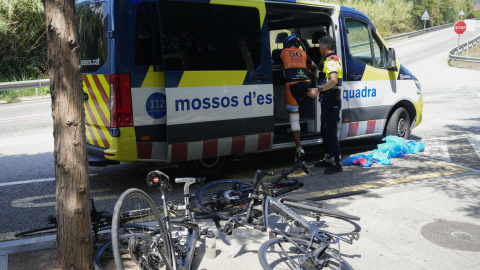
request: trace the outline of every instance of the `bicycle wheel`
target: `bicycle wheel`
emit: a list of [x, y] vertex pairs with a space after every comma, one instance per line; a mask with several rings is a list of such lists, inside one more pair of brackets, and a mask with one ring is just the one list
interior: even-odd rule
[[168, 261], [167, 265], [170, 265], [168, 254], [170, 250], [168, 235], [159, 240], [159, 235], [165, 231], [164, 226], [157, 208], [149, 196], [141, 190], [133, 188], [124, 192], [117, 201], [114, 209], [112, 223], [112, 248], [116, 267], [118, 270], [131, 269], [158, 269], [164, 266], [166, 261]]
[[55, 234], [57, 231], [57, 226], [55, 225], [51, 225], [53, 226], [48, 226], [25, 231], [19, 232], [15, 234], [15, 237], [25, 237], [34, 236], [36, 237], [51, 234]]
[[[350, 265], [338, 255], [338, 251], [329, 248], [317, 258], [312, 258], [313, 252], [319, 245], [315, 243], [310, 246], [310, 241], [294, 238], [290, 238], [290, 241], [284, 238], [274, 238], [276, 239], [271, 239], [262, 244], [258, 253], [258, 257], [261, 265], [265, 270], [276, 269], [274, 270], [287, 269], [297, 270], [310, 269], [353, 269]], [[293, 244], [294, 243], [302, 248], [310, 254], [305, 254]]]
[[224, 179], [211, 182], [204, 185], [198, 189], [195, 195], [195, 198], [197, 206], [201, 211], [207, 214], [215, 213], [222, 219], [227, 219], [235, 215], [245, 212], [249, 203], [248, 194], [253, 191], [253, 187], [251, 183], [239, 180], [231, 179]]
[[346, 235], [350, 233], [357, 232], [361, 232], [361, 227], [355, 222], [352, 220], [358, 220], [361, 218], [355, 216], [332, 210], [328, 209], [321, 208], [300, 202], [283, 201], [283, 203], [297, 213], [307, 218], [308, 221], [313, 224], [320, 229], [324, 230], [340, 235]]

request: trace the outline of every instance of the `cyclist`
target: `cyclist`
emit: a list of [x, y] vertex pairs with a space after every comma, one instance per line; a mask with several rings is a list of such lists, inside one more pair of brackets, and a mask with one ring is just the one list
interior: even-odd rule
[[311, 82], [307, 72], [311, 72], [316, 75], [317, 67], [306, 53], [306, 52], [299, 48], [300, 44], [300, 36], [294, 33], [286, 38], [284, 41], [284, 48], [279, 56], [282, 59], [285, 79], [286, 101], [286, 105], [289, 116], [290, 125], [296, 147], [295, 163], [299, 163], [304, 158], [305, 152], [301, 146], [300, 140], [299, 103], [303, 100], [310, 100], [311, 98], [307, 96]]

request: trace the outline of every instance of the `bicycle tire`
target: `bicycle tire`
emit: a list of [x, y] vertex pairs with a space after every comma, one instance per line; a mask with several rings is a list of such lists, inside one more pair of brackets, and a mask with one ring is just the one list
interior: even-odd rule
[[319, 245], [318, 243], [313, 243], [310, 247], [310, 241], [295, 238], [291, 238], [288, 240], [284, 238], [274, 238], [263, 243], [260, 248], [258, 254], [259, 262], [264, 270], [287, 269], [343, 269], [352, 270], [353, 268], [344, 260], [338, 256], [338, 251], [328, 248], [320, 255], [320, 259], [329, 261], [328, 265], [324, 266], [319, 265], [316, 263], [311, 261], [310, 256], [306, 256], [302, 253], [299, 250], [292, 242], [293, 242], [309, 252], [313, 252]]
[[55, 225], [51, 225], [53, 226], [48, 226], [40, 228], [33, 229], [16, 233], [15, 236], [16, 237], [20, 237], [37, 236], [41, 235], [52, 234], [57, 232], [57, 226]]
[[94, 261], [93, 259], [94, 269], [97, 270], [104, 270], [104, 269], [101, 263], [102, 256], [103, 256], [106, 249], [110, 246], [111, 246], [112, 242], [113, 241], [109, 240], [97, 247], [94, 253]]
[[[154, 268], [159, 268], [165, 264], [170, 266], [169, 255], [171, 251], [169, 238], [165, 240], [165, 244], [163, 248], [158, 248], [159, 257], [150, 252], [150, 245], [156, 241], [152, 238], [165, 231], [165, 228], [157, 208], [151, 198], [143, 191], [135, 188], [131, 188], [122, 193], [115, 205], [112, 221], [112, 247], [116, 269], [120, 270], [124, 270], [126, 265], [129, 270], [131, 266], [140, 266], [137, 264], [142, 264]], [[128, 218], [123, 217], [124, 213], [128, 213]], [[139, 213], [138, 217], [134, 219], [135, 213]]]
[[[234, 216], [245, 212], [249, 204], [248, 194], [253, 192], [253, 187], [252, 183], [234, 179], [223, 179], [210, 182], [204, 185], [197, 190], [195, 194], [195, 199], [197, 207], [205, 214], [217, 214], [222, 219], [228, 219]], [[238, 199], [234, 199], [225, 197], [226, 192], [234, 192]]]
[[303, 216], [310, 217], [306, 219], [318, 228], [324, 230], [340, 235], [347, 235], [353, 233], [357, 233], [361, 231], [361, 226], [352, 220], [358, 220], [361, 218], [351, 215], [328, 209], [322, 208], [317, 207], [300, 203], [295, 203], [287, 201], [282, 202], [297, 213]]

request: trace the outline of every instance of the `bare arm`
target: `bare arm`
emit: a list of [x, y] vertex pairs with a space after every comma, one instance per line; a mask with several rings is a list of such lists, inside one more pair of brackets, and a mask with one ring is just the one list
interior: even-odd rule
[[[322, 90], [322, 91], [326, 91], [334, 87], [338, 82], [338, 77], [337, 73], [331, 73], [330, 76], [330, 80], [325, 84], [321, 86]], [[309, 88], [310, 91], [306, 94], [310, 97], [313, 98], [318, 95], [319, 95], [320, 92], [318, 88]]]

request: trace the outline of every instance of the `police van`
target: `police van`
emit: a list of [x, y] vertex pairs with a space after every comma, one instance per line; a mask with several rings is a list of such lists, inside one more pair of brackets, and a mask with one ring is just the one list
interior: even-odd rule
[[[336, 40], [336, 52], [343, 64], [343, 81], [341, 87], [342, 110], [338, 124], [338, 137], [343, 140], [368, 136], [395, 135], [407, 138], [413, 128], [419, 125], [422, 119], [422, 95], [419, 82], [412, 73], [396, 61], [394, 49], [388, 47], [370, 20], [359, 11], [343, 6], [309, 1], [281, 0], [273, 1], [265, 0], [76, 0], [83, 80], [86, 133], [90, 165], [96, 166], [117, 163], [153, 162], [167, 164], [184, 163], [198, 174], [213, 175], [221, 173], [234, 155], [294, 147], [285, 102], [285, 88], [282, 68], [277, 57], [287, 36], [296, 32], [301, 38], [301, 48], [318, 64], [321, 60], [317, 40], [326, 34]], [[320, 131], [320, 102], [313, 99], [308, 109], [301, 109], [301, 139], [304, 146], [322, 143]]]

